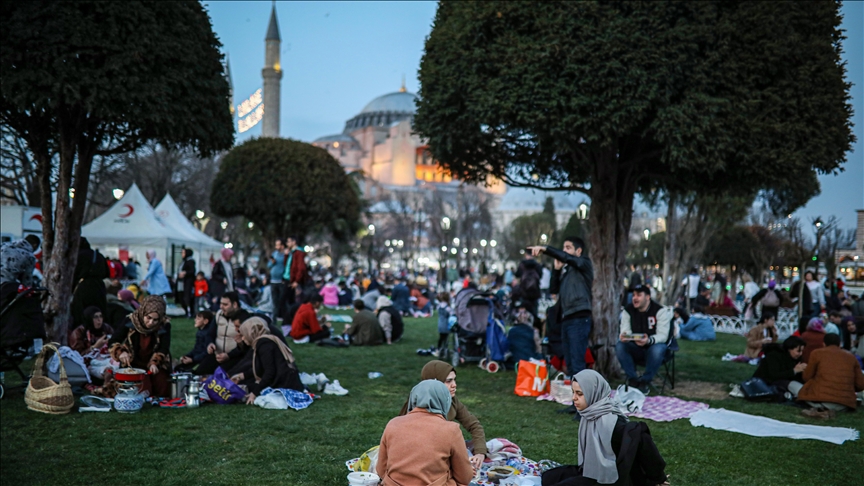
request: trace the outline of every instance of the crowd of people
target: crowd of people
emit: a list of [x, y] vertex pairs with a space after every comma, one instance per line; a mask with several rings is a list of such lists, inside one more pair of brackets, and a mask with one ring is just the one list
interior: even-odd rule
[[[184, 249], [176, 272], [170, 277], [154, 251], [146, 252], [147, 268], [138, 280], [122, 279], [137, 271], [135, 263], [115, 264], [81, 239], [68, 345], [82, 355], [103, 352], [119, 365], [149, 370], [144, 387], [153, 397], [170, 395], [170, 374], [176, 370], [211, 376], [219, 367], [246, 392], [245, 402], [252, 404], [265, 387], [306, 390], [290, 345], [367, 346], [398, 344], [407, 319], [437, 315], [438, 341], [428, 354], [444, 355], [458, 320], [460, 293], [479, 289], [502, 310], [508, 325], [508, 365], [549, 356], [552, 366], [572, 377], [573, 405], [564, 410], [580, 420], [578, 465], [561, 467], [544, 474], [543, 485], [610, 484], [625, 476], [629, 484], [664, 484], [664, 463], [646, 428], [630, 422], [609, 400], [609, 383], [591, 369], [598, 346], [592, 342], [594, 269], [582, 238], [566, 237], [560, 250], [546, 245], [527, 247], [523, 261], [501, 274], [474, 279], [467, 271], [457, 287], [436, 282], [435, 272], [380, 274], [357, 271], [341, 274], [331, 269], [311, 268], [296, 238], [278, 239], [265, 267], [252, 271], [234, 263], [232, 250], [225, 248], [207, 275], [195, 265], [193, 250]], [[677, 340], [706, 341], [717, 339], [710, 314], [741, 307], [746, 318], [755, 322], [748, 330], [744, 355], [758, 365], [754, 375], [776, 391], [778, 398], [798, 402], [807, 416], [824, 419], [857, 407], [856, 393], [864, 389], [862, 369], [864, 302], [833, 281], [820, 282], [812, 271], [785, 291], [772, 279], [763, 286], [743, 275], [736, 297], [744, 306], [731, 301], [725, 275], [716, 274], [708, 286], [696, 268], [682, 280], [676, 305], [667, 307], [657, 301], [656, 279], [634, 270], [626, 278], [626, 292], [622, 295], [618, 342], [611, 344], [629, 385], [647, 393], [660, 369], [678, 348]], [[488, 454], [484, 429], [475, 415], [456, 397], [456, 369], [437, 359], [426, 364], [399, 415], [386, 426], [381, 439], [377, 471], [384, 483], [467, 484]], [[196, 342], [188, 352], [175, 358], [171, 353], [171, 323], [166, 310], [171, 296], [194, 322]], [[782, 342], [776, 320], [782, 308], [799, 309], [799, 328]], [[353, 309], [351, 320], [340, 328], [320, 310], [324, 307]], [[4, 247], [4, 263], [13, 256], [29, 264], [27, 256], [39, 243]], [[117, 390], [110, 374], [98, 391], [110, 397]], [[335, 383], [333, 394], [348, 393]], [[459, 426], [472, 438], [464, 443]], [[7, 264], [3, 278], [17, 266]]]

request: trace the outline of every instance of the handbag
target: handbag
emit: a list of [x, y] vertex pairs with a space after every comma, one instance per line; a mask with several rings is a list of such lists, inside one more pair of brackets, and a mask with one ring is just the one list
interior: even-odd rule
[[230, 379], [225, 371], [219, 366], [205, 386], [205, 389], [209, 397], [214, 403], [223, 404], [231, 404], [242, 400], [246, 394], [241, 388]]
[[[74, 398], [62, 357], [59, 357], [58, 343], [50, 343], [43, 346], [34, 364], [33, 375], [28, 384], [25, 393], [25, 401], [28, 409], [39, 412], [51, 414], [67, 414], [74, 405]], [[60, 371], [58, 383], [45, 376], [43, 370], [45, 358], [50, 350], [58, 354]]]
[[745, 399], [752, 401], [770, 401], [774, 400], [777, 394], [776, 390], [763, 381], [761, 378], [754, 377], [741, 383], [740, 387]]
[[516, 382], [514, 393], [519, 396], [529, 396], [536, 397], [549, 392], [548, 370], [545, 360], [531, 360], [520, 360], [518, 364], [518, 369]]

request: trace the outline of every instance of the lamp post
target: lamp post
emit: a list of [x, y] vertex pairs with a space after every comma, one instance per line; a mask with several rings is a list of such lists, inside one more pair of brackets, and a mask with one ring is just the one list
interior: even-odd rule
[[820, 217], [818, 217], [812, 222], [815, 228], [816, 234], [816, 242], [812, 259], [814, 263], [815, 271], [815, 276], [814, 280], [818, 280], [819, 272], [819, 250], [822, 236], [824, 232], [823, 228], [824, 224]]
[[480, 239], [480, 244], [482, 248], [483, 254], [483, 258], [481, 262], [481, 275], [488, 273], [487, 265], [486, 261], [488, 256], [487, 249], [488, 242], [484, 239]]
[[442, 252], [439, 264], [441, 275], [439, 281], [446, 289], [448, 250], [446, 244], [448, 241], [448, 237], [451, 225], [451, 220], [446, 216], [441, 219], [440, 225], [442, 232], [444, 243], [441, 248]]
[[375, 232], [375, 224], [369, 224], [367, 228], [367, 234], [369, 237], [369, 244], [367, 258], [367, 266], [368, 272], [371, 277], [372, 271], [372, 258], [373, 244]]

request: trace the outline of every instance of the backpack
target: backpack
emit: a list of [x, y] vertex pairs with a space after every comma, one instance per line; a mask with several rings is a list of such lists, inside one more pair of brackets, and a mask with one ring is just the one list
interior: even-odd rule
[[778, 307], [780, 304], [780, 300], [777, 294], [776, 290], [768, 289], [768, 290], [761, 300], [763, 307]]
[[524, 296], [529, 299], [537, 299], [541, 297], [540, 284], [540, 276], [536, 269], [526, 267], [522, 273], [522, 277], [520, 280], [519, 286]]

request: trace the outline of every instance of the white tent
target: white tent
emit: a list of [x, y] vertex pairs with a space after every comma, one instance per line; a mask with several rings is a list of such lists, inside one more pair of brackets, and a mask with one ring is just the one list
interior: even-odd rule
[[[110, 209], [82, 228], [82, 236], [86, 237], [93, 247], [98, 249], [107, 256], [118, 258], [121, 250], [127, 250], [130, 258], [135, 258], [140, 262], [145, 272], [147, 266], [145, 252], [150, 249], [155, 250], [169, 275], [175, 272], [175, 267], [180, 264], [179, 251], [185, 247], [201, 250], [203, 241], [169, 227], [162, 222], [137, 185], [133, 184]], [[205, 271], [209, 273], [209, 265], [205, 265]]]
[[[163, 223], [176, 234], [183, 235], [194, 241], [198, 241], [198, 244], [186, 245], [195, 251], [197, 269], [209, 275], [210, 261], [217, 261], [221, 258], [220, 252], [224, 244], [208, 236], [196, 228], [183, 214], [170, 194], [166, 195], [155, 208], [156, 214]], [[202, 269], [202, 262], [205, 263]]]

